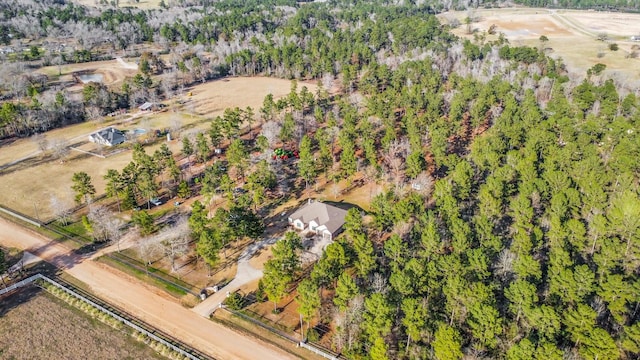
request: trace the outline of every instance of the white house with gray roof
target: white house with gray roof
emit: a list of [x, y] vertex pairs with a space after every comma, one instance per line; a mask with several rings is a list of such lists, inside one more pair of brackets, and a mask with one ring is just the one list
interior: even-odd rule
[[290, 225], [299, 230], [308, 230], [320, 235], [326, 240], [332, 241], [333, 237], [339, 234], [344, 224], [347, 211], [340, 208], [317, 201], [310, 200], [309, 202], [290, 215], [288, 219]]
[[89, 135], [89, 141], [99, 144], [107, 146], [112, 146], [117, 145], [122, 143], [126, 141], [125, 134], [121, 131], [112, 127], [109, 127], [96, 132]]

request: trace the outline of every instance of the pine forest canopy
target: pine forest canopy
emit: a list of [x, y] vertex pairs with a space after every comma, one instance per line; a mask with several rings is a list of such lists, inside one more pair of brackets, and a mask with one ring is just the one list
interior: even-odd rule
[[[352, 211], [347, 216], [344, 234], [329, 246], [298, 289], [300, 308], [308, 331], [314, 321], [330, 325], [333, 347], [349, 358], [438, 359], [485, 358], [512, 359], [637, 359], [640, 355], [640, 178], [640, 102], [637, 88], [624, 88], [595, 69], [580, 79], [570, 78], [563, 64], [536, 48], [513, 46], [504, 39], [461, 41], [432, 15], [444, 6], [441, 2], [337, 1], [300, 4], [294, 1], [184, 1], [185, 7], [143, 11], [128, 8], [97, 10], [56, 1], [0, 2], [0, 41], [20, 38], [41, 39], [54, 32], [61, 38], [76, 37], [89, 58], [100, 57], [108, 41], [119, 51], [134, 45], [154, 43], [172, 56], [172, 65], [156, 60], [158, 54], [146, 54], [144, 72], [115, 89], [95, 84], [84, 88], [81, 100], [50, 88], [46, 80], [2, 82], [1, 136], [21, 136], [86, 119], [89, 107], [103, 114], [155, 96], [170, 96], [178, 87], [226, 75], [264, 75], [293, 79], [315, 79], [322, 85], [316, 95], [295, 87], [285, 99], [266, 98], [263, 108], [255, 111], [263, 121], [262, 134], [254, 140], [260, 146], [271, 139], [302, 145], [297, 169], [301, 192], [322, 176], [334, 180], [363, 178], [366, 182], [384, 184], [384, 192], [371, 197], [367, 220]], [[220, 210], [208, 220], [203, 204], [196, 203], [189, 224], [200, 255], [214, 265], [225, 238], [256, 237], [264, 230], [258, 216], [266, 191], [279, 186], [266, 161], [249, 165], [249, 145], [238, 137], [240, 118], [252, 118], [253, 109], [227, 110], [206, 135], [183, 141], [183, 151], [202, 164], [209, 160], [207, 141], [219, 143], [223, 137], [233, 144], [229, 164], [250, 188], [230, 210]], [[161, 190], [156, 178], [175, 188], [181, 183], [180, 171], [168, 149], [149, 155], [136, 146], [133, 160], [123, 171], [109, 174], [110, 193], [131, 205], [141, 198], [147, 202]], [[205, 198], [221, 189], [233, 200], [234, 182], [223, 165], [218, 163], [205, 169], [201, 187]], [[282, 266], [275, 260], [267, 273], [273, 281], [265, 285], [270, 299], [277, 303], [292, 278], [280, 276], [283, 268], [299, 273], [299, 266]], [[280, 249], [287, 263], [294, 263], [298, 240], [291, 235], [291, 247]], [[569, 1], [557, 4], [580, 7], [589, 2]], [[45, 55], [40, 60], [14, 59], [14, 63], [48, 61]], [[637, 3], [615, 2], [616, 6], [637, 8]], [[79, 201], [93, 194], [78, 188]], [[64, 61], [74, 61], [73, 52], [62, 55]], [[100, 39], [84, 36], [98, 31]]]

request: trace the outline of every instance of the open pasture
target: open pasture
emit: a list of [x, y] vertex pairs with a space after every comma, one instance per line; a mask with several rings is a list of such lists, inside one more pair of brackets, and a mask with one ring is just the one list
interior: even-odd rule
[[[120, 8], [131, 7], [142, 9], [156, 9], [160, 7], [161, 0], [115, 0]], [[76, 3], [85, 6], [102, 8], [111, 7], [112, 0], [107, 1], [108, 5], [100, 3], [100, 0], [72, 0]], [[165, 3], [171, 4], [173, 2], [169, 0], [165, 0]]]
[[41, 68], [37, 71], [51, 77], [58, 77], [58, 81], [63, 82], [71, 82], [76, 81], [77, 85], [68, 90], [81, 90], [83, 85], [81, 79], [74, 79], [74, 75], [83, 75], [90, 79], [101, 79], [101, 82], [106, 85], [113, 85], [122, 81], [127, 77], [132, 77], [137, 73], [137, 69], [134, 64], [128, 63], [127, 60], [120, 61], [116, 60], [105, 60], [74, 64], [67, 64], [59, 66], [55, 65]]
[[[274, 96], [274, 99], [278, 99], [290, 93], [292, 84], [290, 80], [266, 77], [229, 77], [193, 86], [189, 91], [193, 94], [189, 99], [193, 104], [186, 104], [187, 107], [192, 106], [197, 114], [207, 117], [210, 117], [222, 114], [224, 109], [237, 106], [243, 108], [250, 106], [256, 114], [263, 103], [264, 98], [270, 93]], [[297, 88], [298, 93], [305, 85], [310, 92], [315, 94], [317, 87], [316, 83], [298, 82]]]
[[[50, 206], [51, 195], [72, 202], [71, 181], [73, 173], [83, 171], [90, 175], [98, 195], [104, 193], [105, 183], [103, 177], [109, 169], [122, 170], [131, 160], [131, 151], [125, 151], [106, 158], [101, 158], [71, 150], [64, 162], [42, 156], [35, 141], [31, 139], [19, 139], [0, 146], [0, 204], [41, 219], [50, 219], [53, 215]], [[185, 104], [157, 113], [134, 113], [121, 119], [102, 122], [89, 122], [47, 132], [45, 136], [50, 142], [63, 141], [70, 146], [84, 144], [89, 134], [107, 126], [114, 126], [123, 131], [140, 128], [149, 130], [180, 127], [182, 135], [209, 128], [208, 120], [223, 114], [225, 108], [232, 107], [244, 108], [252, 106], [256, 119], [265, 96], [270, 93], [277, 99], [288, 94], [291, 89], [291, 81], [265, 77], [234, 77], [196, 85], [188, 89], [192, 96], [184, 95]], [[179, 154], [182, 144], [178, 137], [167, 143], [174, 154]], [[165, 140], [161, 140], [146, 148], [147, 153], [152, 153]], [[299, 82], [298, 91], [304, 86], [315, 93], [316, 85]], [[1, 167], [12, 164], [5, 168]]]
[[[450, 23], [456, 19], [461, 25], [454, 30], [455, 35], [472, 39], [474, 35], [486, 33], [491, 27], [495, 26], [495, 35], [487, 35], [487, 40], [495, 40], [501, 32], [512, 45], [519, 46], [525, 45], [537, 47], [544, 46], [548, 54], [555, 58], [562, 58], [572, 73], [585, 74], [587, 69], [598, 63], [606, 64], [608, 74], [619, 73], [620, 78], [640, 80], [640, 56], [635, 58], [628, 56], [635, 51], [640, 54], [637, 48], [640, 43], [629, 40], [631, 36], [640, 35], [640, 14], [609, 12], [523, 8], [497, 8], [495, 9], [479, 9], [471, 12], [463, 11], [442, 13], [439, 17], [443, 23]], [[471, 34], [465, 22], [467, 17], [472, 18]], [[611, 51], [608, 46], [615, 43], [619, 46], [619, 51]], [[539, 40], [544, 35], [550, 40], [544, 44]], [[597, 40], [605, 34], [608, 40]]]

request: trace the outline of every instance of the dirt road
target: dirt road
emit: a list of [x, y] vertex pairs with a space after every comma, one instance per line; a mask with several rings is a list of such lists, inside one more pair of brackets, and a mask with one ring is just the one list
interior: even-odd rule
[[189, 345], [218, 359], [297, 359], [282, 350], [258, 340], [246, 336], [208, 320], [170, 299], [164, 297], [130, 276], [87, 258], [74, 254], [66, 247], [0, 218], [0, 243], [4, 245], [24, 249], [58, 266], [74, 277], [88, 285], [97, 296], [117, 306], [127, 310], [131, 314], [179, 339]]
[[208, 317], [213, 313], [226, 298], [227, 293], [231, 293], [237, 290], [244, 285], [262, 277], [263, 273], [262, 269], [256, 269], [251, 265], [249, 261], [254, 254], [263, 248], [276, 242], [278, 238], [272, 237], [255, 243], [246, 248], [240, 256], [238, 262], [236, 275], [231, 282], [214, 294], [193, 308], [192, 310], [201, 316]]

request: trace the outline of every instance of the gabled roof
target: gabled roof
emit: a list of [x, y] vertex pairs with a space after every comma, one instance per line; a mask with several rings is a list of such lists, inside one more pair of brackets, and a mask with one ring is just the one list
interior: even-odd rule
[[94, 142], [102, 143], [109, 146], [116, 145], [122, 143], [126, 140], [123, 132], [119, 130], [112, 127], [108, 127], [90, 135], [90, 140]]
[[293, 220], [299, 219], [306, 224], [312, 221], [316, 222], [320, 226], [324, 225], [333, 235], [344, 223], [347, 211], [331, 205], [316, 201], [306, 204], [289, 216]]
[[148, 110], [152, 108], [154, 104], [150, 102], [146, 102], [140, 106], [139, 107], [140, 110]]

